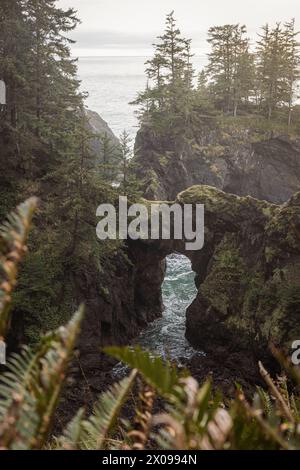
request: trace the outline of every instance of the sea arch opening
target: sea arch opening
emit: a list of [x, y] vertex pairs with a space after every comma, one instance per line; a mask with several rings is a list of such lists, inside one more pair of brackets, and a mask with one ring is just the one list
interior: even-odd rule
[[163, 357], [167, 357], [171, 359], [188, 358], [195, 354], [195, 351], [186, 338], [185, 334], [186, 326], [186, 310], [196, 297], [197, 293], [197, 288], [195, 282], [196, 273], [193, 271], [191, 261], [185, 254], [174, 251], [166, 256], [162, 262], [164, 263], [164, 277], [161, 285], [162, 305], [162, 315], [149, 324], [145, 328], [136, 340], [139, 345]]

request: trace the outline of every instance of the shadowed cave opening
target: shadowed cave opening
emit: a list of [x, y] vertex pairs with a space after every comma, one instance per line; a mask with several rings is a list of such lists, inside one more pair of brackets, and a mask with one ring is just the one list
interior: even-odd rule
[[161, 287], [162, 289], [163, 310], [162, 315], [147, 326], [136, 340], [135, 342], [144, 348], [150, 350], [158, 355], [172, 359], [184, 358], [188, 358], [196, 353], [195, 349], [191, 346], [185, 336], [186, 322], [186, 310], [196, 297], [197, 291], [195, 283], [195, 272], [193, 271], [190, 259], [184, 255], [174, 251], [165, 258], [166, 264], [165, 276]]

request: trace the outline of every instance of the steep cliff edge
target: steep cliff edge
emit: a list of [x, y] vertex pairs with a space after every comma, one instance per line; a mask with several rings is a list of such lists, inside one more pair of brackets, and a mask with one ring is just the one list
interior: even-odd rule
[[120, 144], [118, 139], [113, 132], [105, 120], [96, 112], [89, 109], [85, 109], [88, 125], [88, 130], [97, 137], [92, 139], [90, 145], [92, 151], [98, 157], [100, 161], [103, 161], [104, 148], [103, 141], [104, 138], [108, 139], [110, 147], [115, 149], [116, 153], [118, 151]]
[[277, 205], [249, 197], [241, 197], [206, 186], [194, 186], [177, 195], [176, 200], [179, 204], [205, 204], [205, 241], [203, 249], [196, 251], [186, 251], [185, 239], [177, 240], [128, 240], [126, 252], [118, 250], [115, 257], [105, 261], [102, 271], [83, 273], [78, 279], [76, 304], [86, 299], [87, 309], [79, 344], [78, 360], [73, 364], [72, 373], [73, 382], [68, 386], [59, 417], [67, 417], [79, 406], [92, 404], [95, 395], [116, 379], [111, 371], [113, 363], [101, 354], [101, 347], [108, 344], [126, 344], [135, 338], [141, 329], [163, 313], [161, 286], [164, 279], [164, 258], [171, 253], [182, 253], [191, 260], [192, 268], [196, 274], [197, 296], [187, 311], [186, 328], [186, 337], [193, 346], [208, 353], [206, 358], [195, 356], [187, 365], [201, 381], [210, 373], [214, 373], [214, 382], [229, 394], [234, 393], [234, 384], [237, 380], [246, 388], [258, 384], [257, 359], [270, 360], [268, 346], [271, 341], [281, 347], [290, 348], [292, 340], [300, 338], [300, 193], [295, 194], [286, 204]]
[[[168, 240], [131, 242], [130, 249], [137, 259], [142, 259], [142, 254], [151, 251], [153, 257], [148, 257], [147, 268], [147, 277], [152, 279], [166, 255], [173, 252], [179, 252], [189, 257], [196, 275], [196, 283], [198, 290], [196, 298], [187, 311], [186, 336], [195, 347], [207, 350], [221, 345], [230, 350], [266, 351], [268, 343], [272, 342], [282, 347], [290, 347], [290, 342], [300, 337], [300, 193], [295, 194], [288, 202], [282, 205], [276, 205], [249, 197], [239, 197], [208, 186], [194, 186], [179, 194], [175, 201], [181, 204], [205, 204], [205, 243], [203, 249], [198, 251], [186, 251], [185, 240]], [[143, 293], [143, 302], [147, 302], [147, 297], [155, 295], [154, 289], [147, 289], [147, 278], [142, 278], [141, 274], [145, 268], [142, 264], [139, 269], [139, 291]]]
[[[81, 348], [83, 361], [89, 367], [95, 368], [97, 362], [99, 345], [111, 343], [126, 343], [136, 336], [139, 330], [162, 313], [161, 285], [164, 277], [163, 267], [164, 257], [173, 252], [183, 253], [191, 259], [198, 289], [198, 295], [187, 311], [186, 335], [189, 341], [196, 347], [205, 348], [217, 344], [240, 348], [264, 345], [270, 340], [282, 345], [286, 344], [298, 334], [296, 318], [299, 312], [299, 193], [282, 205], [261, 201], [252, 197], [240, 197], [231, 193], [256, 195], [260, 198], [275, 202], [287, 200], [300, 185], [300, 146], [299, 142], [280, 137], [255, 142], [245, 129], [221, 135], [220, 129], [203, 132], [196, 143], [169, 144], [158, 144], [157, 140], [143, 129], [137, 136], [136, 146], [139, 175], [145, 176], [145, 192], [148, 197], [205, 205], [205, 244], [202, 250], [193, 252], [184, 250], [184, 241], [150, 241], [146, 243], [138, 241], [129, 241], [124, 256], [119, 253], [111, 260], [105, 262], [103, 272], [93, 279], [86, 276], [78, 284], [78, 290], [83, 293], [78, 300], [86, 298], [89, 312], [82, 337]], [[204, 185], [186, 188], [198, 179], [225, 191]], [[165, 145], [169, 148], [163, 156], [162, 152]], [[176, 148], [176, 154], [169, 149]]]
[[[222, 194], [201, 188], [192, 188], [179, 196], [179, 200], [184, 203], [205, 199], [206, 215], [206, 244], [201, 252], [192, 255], [192, 261], [197, 273], [198, 295], [187, 311], [186, 336], [192, 344], [206, 348], [218, 343], [224, 344], [227, 348], [248, 349], [251, 344], [253, 349], [262, 350], [271, 342], [287, 349], [300, 334], [300, 193], [295, 194], [285, 205], [276, 206], [260, 202], [249, 197], [239, 198], [229, 195], [224, 198]], [[209, 259], [205, 269], [205, 262]]]
[[300, 187], [300, 141], [283, 136], [265, 138], [266, 133], [244, 127], [237, 128], [231, 125], [221, 127], [217, 125], [213, 129], [205, 128], [198, 130], [190, 139], [180, 138], [175, 141], [159, 138], [151, 129], [144, 127], [138, 133], [136, 141], [135, 150], [139, 176], [144, 179], [145, 196], [150, 199], [170, 200], [175, 198], [177, 193], [195, 184], [203, 184], [213, 186], [224, 191], [243, 196], [249, 195], [256, 198], [278, 203], [282, 203], [289, 199]]

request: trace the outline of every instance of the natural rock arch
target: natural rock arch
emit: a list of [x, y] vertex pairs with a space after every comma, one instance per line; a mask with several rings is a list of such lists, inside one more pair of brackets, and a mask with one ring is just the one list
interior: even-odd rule
[[296, 194], [289, 202], [281, 206], [247, 197], [240, 197], [206, 186], [195, 186], [177, 195], [176, 203], [205, 204], [205, 244], [203, 249], [198, 251], [185, 251], [185, 240], [169, 240], [133, 241], [129, 242], [129, 255], [135, 267], [135, 310], [146, 324], [162, 313], [161, 286], [164, 276], [164, 260], [167, 255], [174, 252], [182, 253], [191, 260], [192, 268], [196, 274], [197, 296], [187, 311], [186, 337], [196, 347], [205, 349], [216, 343], [232, 348], [264, 348], [271, 341], [282, 346], [289, 345], [290, 340], [300, 337], [300, 193]]

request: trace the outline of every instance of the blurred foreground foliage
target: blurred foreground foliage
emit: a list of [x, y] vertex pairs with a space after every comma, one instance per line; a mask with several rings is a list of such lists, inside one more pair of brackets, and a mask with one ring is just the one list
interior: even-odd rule
[[[11, 355], [0, 378], [0, 449], [92, 449], [145, 449], [150, 448], [200, 450], [245, 449], [300, 449], [300, 376], [298, 368], [290, 366], [277, 352], [278, 358], [296, 385], [292, 389], [285, 375], [273, 380], [260, 362], [261, 373], [266, 383], [266, 390], [258, 388], [251, 404], [246, 398], [242, 390], [237, 386], [236, 399], [229, 401], [213, 393], [210, 380], [201, 385], [186, 371], [179, 371], [171, 363], [138, 348], [128, 348], [111, 347], [106, 349], [107, 353], [126, 364], [131, 370], [129, 375], [100, 395], [94, 406], [94, 412], [87, 417], [83, 408], [79, 410], [60, 436], [53, 436], [53, 423], [59, 400], [67, 374], [68, 366], [72, 360], [85, 308], [81, 307], [67, 325], [45, 335], [35, 350], [25, 347], [17, 354]], [[26, 243], [32, 217], [38, 202], [33, 198], [20, 205], [0, 228], [0, 340], [4, 342], [10, 323], [11, 295], [16, 283], [18, 265], [27, 250]], [[135, 391], [135, 418], [130, 422], [122, 418], [122, 408], [132, 396], [133, 386]], [[154, 413], [153, 406], [156, 396], [163, 399], [163, 411], [158, 414]]]

